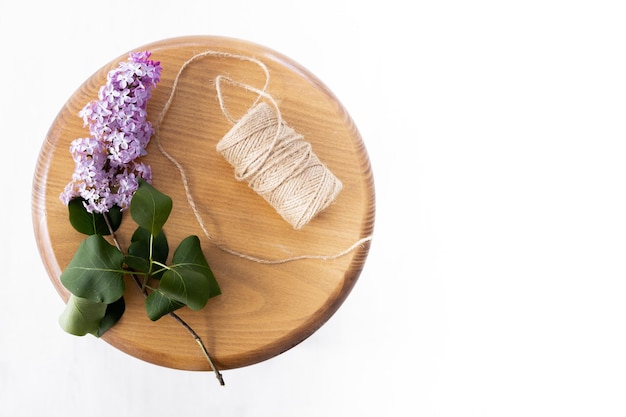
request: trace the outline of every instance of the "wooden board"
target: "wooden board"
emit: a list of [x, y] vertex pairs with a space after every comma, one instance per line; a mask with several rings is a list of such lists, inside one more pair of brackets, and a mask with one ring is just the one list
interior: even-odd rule
[[[216, 95], [214, 78], [221, 74], [260, 88], [265, 80], [263, 73], [252, 63], [210, 55], [194, 61], [182, 73], [174, 99], [160, 130], [163, 147], [183, 165], [198, 209], [214, 241], [204, 235], [189, 206], [178, 170], [151, 141], [145, 161], [152, 166], [154, 186], [174, 199], [174, 208], [165, 229], [171, 248], [188, 235], [199, 235], [207, 258], [222, 290], [221, 296], [210, 299], [204, 310], [193, 312], [185, 308], [177, 311], [203, 339], [219, 369], [228, 369], [250, 365], [273, 357], [291, 348], [312, 334], [336, 312], [355, 284], [368, 254], [369, 242], [364, 243], [345, 255], [331, 260], [307, 259], [276, 265], [264, 265], [225, 253], [216, 244], [262, 258], [279, 259], [305, 254], [334, 255], [373, 233], [375, 205], [373, 178], [367, 153], [357, 128], [340, 102], [317, 78], [291, 59], [262, 46], [229, 38], [196, 36], [163, 40], [133, 50], [149, 50], [163, 68], [161, 81], [153, 92], [148, 108], [148, 118], [154, 122], [170, 95], [174, 78], [185, 61], [202, 51], [213, 50], [254, 57], [267, 64], [271, 77], [268, 92], [278, 101], [285, 122], [304, 136], [320, 159], [344, 184], [335, 202], [300, 230], [295, 230], [268, 204], [246, 184], [235, 180], [232, 167], [216, 152], [215, 145], [233, 125], [221, 113]], [[86, 103], [97, 98], [98, 89], [105, 83], [107, 72], [129, 57], [127, 53], [112, 60], [81, 85], [60, 111], [43, 143], [34, 179], [32, 203], [34, 228], [42, 259], [53, 285], [65, 302], [69, 295], [58, 279], [84, 237], [73, 230], [68, 220], [67, 209], [58, 198], [75, 168], [69, 152], [69, 143], [76, 138], [89, 135], [77, 113]], [[169, 316], [152, 323], [146, 316], [141, 293], [128, 278], [125, 295], [127, 306], [125, 316], [101, 338], [130, 355], [158, 365], [184, 370], [210, 370], [209, 366], [192, 337]], [[241, 116], [256, 96], [241, 89], [231, 88], [224, 91], [234, 116]], [[135, 224], [127, 218], [117, 234], [122, 246], [126, 248]]]

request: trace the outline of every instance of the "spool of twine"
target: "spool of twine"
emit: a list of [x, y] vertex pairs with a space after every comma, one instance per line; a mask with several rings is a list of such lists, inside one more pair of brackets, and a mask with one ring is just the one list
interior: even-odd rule
[[[215, 86], [221, 110], [226, 118], [233, 123], [233, 128], [217, 143], [217, 149], [235, 169], [235, 177], [241, 181], [245, 181], [259, 194], [288, 222], [296, 229], [300, 229], [335, 200], [343, 185], [319, 160], [303, 137], [283, 122], [277, 103], [267, 90], [269, 83], [269, 72], [265, 64], [256, 58], [224, 52], [208, 50], [194, 55], [182, 64], [174, 80], [170, 94], [154, 126], [157, 146], [161, 153], [175, 165], [180, 174], [188, 203], [206, 237], [224, 252], [261, 264], [278, 264], [307, 259], [332, 260], [342, 257], [372, 240], [372, 235], [360, 238], [342, 251], [331, 254], [305, 254], [277, 259], [266, 259], [238, 251], [217, 243], [206, 227], [198, 209], [183, 165], [165, 150], [161, 142], [160, 128], [171, 105], [183, 72], [194, 61], [207, 56], [244, 61], [254, 63], [264, 72], [266, 80], [263, 87], [259, 89], [221, 75], [216, 77]], [[223, 81], [257, 94], [257, 99], [246, 114], [239, 120], [235, 120], [228, 111], [221, 88]], [[265, 102], [260, 99], [264, 99], [273, 104], [276, 112]]]
[[311, 144], [279, 117], [267, 103], [260, 102], [244, 115], [218, 143], [216, 149], [234, 168], [235, 178], [240, 181], [246, 181], [251, 188], [271, 205], [282, 218], [298, 230], [331, 204], [342, 189], [342, 183], [319, 159], [313, 151]]

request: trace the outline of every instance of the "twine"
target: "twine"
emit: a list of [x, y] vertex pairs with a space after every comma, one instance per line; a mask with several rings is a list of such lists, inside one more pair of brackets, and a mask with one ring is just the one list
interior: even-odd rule
[[[207, 51], [194, 55], [182, 64], [174, 80], [170, 94], [154, 126], [154, 134], [159, 151], [178, 168], [189, 205], [206, 237], [224, 252], [262, 264], [278, 264], [305, 259], [331, 260], [344, 256], [372, 239], [372, 235], [360, 239], [341, 252], [329, 255], [302, 255], [281, 259], [266, 259], [236, 251], [222, 245], [217, 244], [207, 229], [194, 201], [184, 168], [161, 144], [159, 130], [172, 103], [181, 76], [185, 68], [195, 60], [208, 56], [233, 59], [254, 63], [264, 72], [265, 82], [262, 90], [239, 82], [222, 75], [216, 77], [215, 82], [217, 97], [223, 114], [234, 125], [215, 147], [234, 168], [236, 180], [247, 181], [249, 186], [269, 203], [294, 229], [299, 230], [320, 212], [332, 203], [342, 188], [342, 184], [313, 152], [310, 144], [283, 121], [279, 107], [273, 97], [266, 92], [270, 79], [269, 71], [263, 62], [252, 57], [217, 51]], [[221, 90], [223, 81], [255, 93], [257, 97], [247, 113], [239, 120], [234, 119], [228, 110]], [[265, 102], [260, 101], [264, 98], [273, 106], [275, 111]]]
[[246, 181], [251, 188], [268, 202], [294, 229], [299, 230], [321, 211], [332, 203], [342, 188], [342, 184], [319, 159], [312, 150], [311, 144], [293, 129], [280, 121], [267, 103], [261, 102], [241, 118], [239, 122], [225, 135], [216, 148], [229, 163], [234, 167], [236, 180]]

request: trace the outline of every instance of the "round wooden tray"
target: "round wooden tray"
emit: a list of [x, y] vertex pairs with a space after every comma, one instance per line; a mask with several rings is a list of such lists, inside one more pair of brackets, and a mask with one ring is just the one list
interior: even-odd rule
[[[373, 178], [367, 153], [356, 126], [338, 100], [315, 76], [285, 56], [259, 45], [229, 38], [196, 36], [162, 40], [133, 50], [151, 50], [153, 59], [162, 62], [162, 77], [148, 105], [148, 117], [154, 122], [170, 96], [174, 79], [184, 62], [198, 53], [210, 50], [255, 57], [267, 65], [271, 77], [267, 91], [278, 101], [285, 122], [312, 144], [314, 152], [343, 183], [343, 189], [333, 203], [300, 230], [295, 230], [268, 204], [246, 184], [236, 181], [232, 167], [215, 150], [216, 144], [232, 126], [220, 110], [215, 88], [215, 77], [221, 74], [261, 89], [266, 77], [253, 63], [219, 56], [208, 56], [195, 60], [182, 72], [172, 104], [160, 128], [160, 139], [164, 149], [183, 165], [198, 209], [212, 238], [206, 237], [190, 209], [179, 172], [152, 141], [143, 160], [152, 166], [154, 187], [173, 198], [174, 208], [165, 228], [172, 249], [187, 235], [199, 235], [206, 256], [223, 293], [211, 299], [203, 310], [193, 312], [186, 308], [176, 311], [202, 337], [218, 369], [228, 369], [250, 365], [273, 357], [291, 348], [312, 334], [336, 312], [353, 287], [364, 265], [369, 249], [368, 241], [334, 260], [306, 259], [274, 265], [261, 264], [226, 253], [216, 245], [265, 259], [282, 259], [302, 255], [335, 255], [373, 232], [375, 205]], [[88, 102], [97, 98], [98, 89], [105, 83], [107, 72], [129, 57], [125, 53], [104, 66], [79, 87], [60, 111], [43, 143], [34, 178], [32, 199], [34, 230], [43, 262], [53, 284], [65, 302], [69, 295], [58, 279], [85, 236], [75, 232], [69, 223], [67, 209], [58, 198], [75, 168], [68, 147], [73, 138], [89, 136], [77, 112]], [[192, 337], [177, 322], [166, 316], [155, 322], [150, 321], [145, 312], [141, 293], [128, 278], [125, 291], [126, 312], [120, 321], [101, 337], [113, 346], [137, 358], [166, 367], [189, 370], [210, 370], [210, 366]], [[241, 117], [256, 98], [252, 93], [233, 87], [224, 91], [232, 116]], [[123, 248], [127, 247], [135, 223], [126, 219], [117, 234]]]

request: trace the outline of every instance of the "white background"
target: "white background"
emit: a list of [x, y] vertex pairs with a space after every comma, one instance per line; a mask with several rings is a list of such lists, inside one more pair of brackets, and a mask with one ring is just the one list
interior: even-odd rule
[[[169, 415], [240, 416], [614, 416], [626, 414], [626, 163], [626, 11], [620, 1], [435, 1], [427, 2], [319, 0], [309, 2], [249, 1], [0, 1], [0, 131], [2, 147], [0, 350], [0, 416], [165, 416]], [[344, 305], [318, 332], [290, 351], [257, 365], [224, 372], [227, 386], [220, 387], [212, 374], [166, 369], [137, 360], [90, 336], [82, 338], [66, 335], [56, 323], [63, 304], [46, 275], [35, 244], [31, 220], [31, 184], [40, 146], [59, 109], [85, 79], [107, 62], [125, 52], [157, 40], [195, 34], [235, 37], [264, 45], [291, 57], [319, 77], [347, 108], [363, 136], [374, 170], [377, 204], [375, 238], [363, 273]]]

